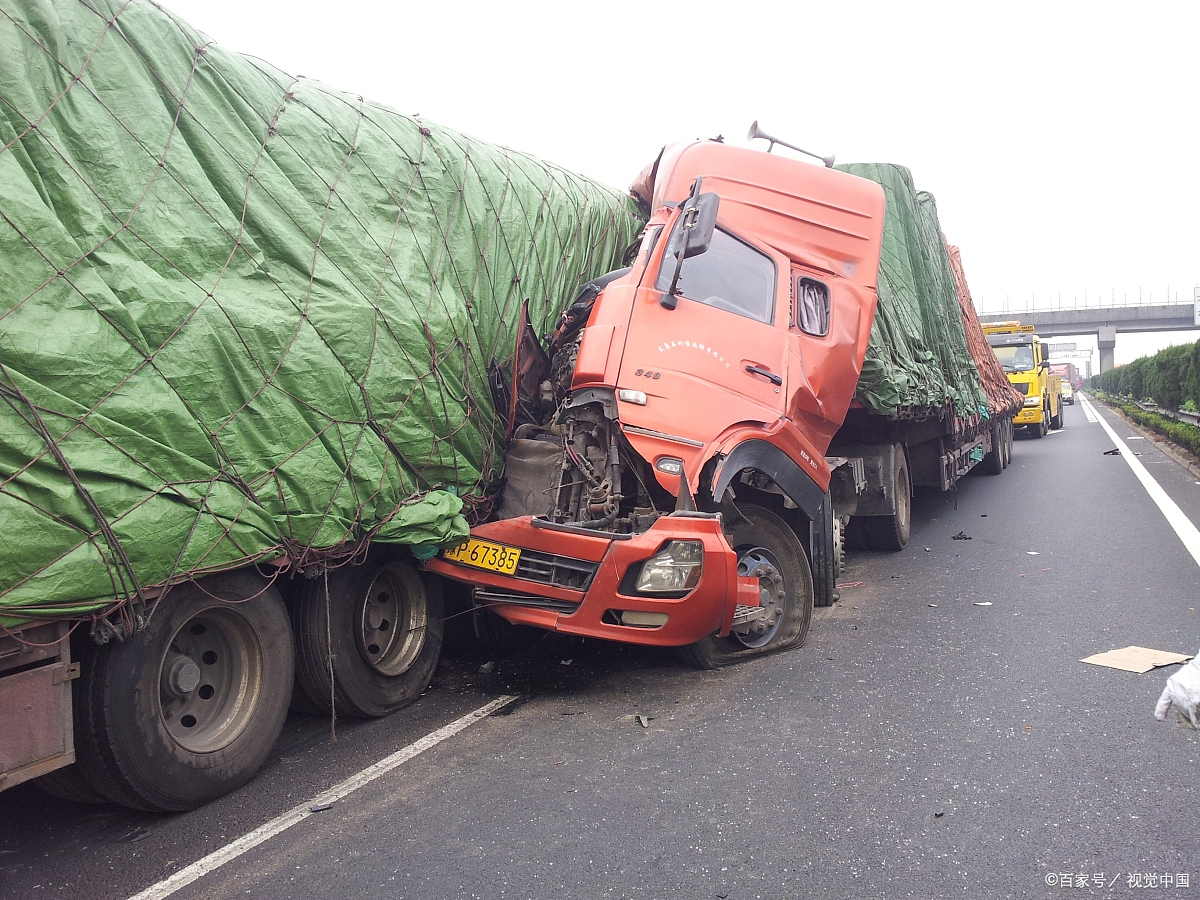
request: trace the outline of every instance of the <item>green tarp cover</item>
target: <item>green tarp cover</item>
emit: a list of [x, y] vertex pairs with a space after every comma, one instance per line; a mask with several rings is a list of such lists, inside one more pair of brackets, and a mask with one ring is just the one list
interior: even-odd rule
[[134, 591], [285, 554], [305, 566], [329, 561], [370, 539], [407, 544], [445, 544], [466, 536], [463, 502], [479, 502], [502, 462], [502, 437], [485, 376], [490, 362], [510, 359], [521, 300], [529, 297], [534, 326], [543, 333], [581, 281], [613, 268], [642, 225], [635, 205], [620, 193], [522, 154], [487, 144], [225, 51], [167, 12], [141, 0], [0, 0], [0, 596], [0, 626], [40, 617], [113, 613]]
[[879, 303], [855, 397], [872, 412], [893, 418], [923, 418], [949, 412], [956, 417], [987, 416], [987, 401], [978, 372], [968, 350], [954, 279], [938, 220], [933, 196], [916, 190], [909, 170], [894, 164], [858, 163], [836, 166], [840, 170], [876, 182], [884, 188], [886, 207], [878, 286]]

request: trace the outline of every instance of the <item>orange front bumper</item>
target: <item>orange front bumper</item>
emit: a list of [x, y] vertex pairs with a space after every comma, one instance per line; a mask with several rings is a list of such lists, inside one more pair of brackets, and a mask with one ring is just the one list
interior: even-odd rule
[[[724, 535], [719, 516], [693, 513], [677, 513], [660, 518], [646, 531], [637, 535], [617, 535], [552, 524], [526, 517], [485, 524], [472, 529], [472, 537], [523, 549], [517, 572], [511, 576], [454, 563], [439, 556], [425, 563], [428, 570], [475, 586], [477, 603], [488, 606], [511, 623], [535, 626], [564, 633], [644, 645], [683, 646], [713, 634], [728, 634], [737, 605], [758, 606], [759, 592], [757, 579], [738, 578], [736, 556]], [[684, 597], [665, 598], [632, 593], [639, 566], [673, 540], [701, 541], [704, 548], [704, 569], [699, 584]], [[621, 624], [626, 612], [643, 621], [647, 612], [655, 621], [667, 616], [664, 623], [652, 626]]]

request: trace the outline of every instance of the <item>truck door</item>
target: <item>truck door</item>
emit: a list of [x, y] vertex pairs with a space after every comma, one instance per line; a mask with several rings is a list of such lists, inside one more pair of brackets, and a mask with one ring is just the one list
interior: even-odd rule
[[676, 263], [668, 248], [652, 290], [642, 290], [634, 306], [618, 381], [619, 388], [644, 391], [650, 400], [645, 407], [622, 407], [621, 416], [625, 422], [708, 444], [732, 423], [747, 421], [774, 423], [784, 414], [787, 371], [787, 270], [768, 253], [718, 227], [707, 252], [685, 260], [679, 273], [677, 306], [672, 310], [659, 301], [670, 289]]

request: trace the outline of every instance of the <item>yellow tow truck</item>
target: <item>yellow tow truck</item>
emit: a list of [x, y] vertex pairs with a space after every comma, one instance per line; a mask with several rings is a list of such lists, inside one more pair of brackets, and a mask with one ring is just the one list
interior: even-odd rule
[[1013, 421], [1015, 427], [1025, 426], [1035, 438], [1041, 438], [1051, 429], [1063, 428], [1063, 418], [1061, 377], [1050, 371], [1047, 345], [1039, 340], [1033, 325], [1022, 325], [1017, 320], [983, 325], [983, 329], [1010, 382], [1025, 395], [1023, 407]]

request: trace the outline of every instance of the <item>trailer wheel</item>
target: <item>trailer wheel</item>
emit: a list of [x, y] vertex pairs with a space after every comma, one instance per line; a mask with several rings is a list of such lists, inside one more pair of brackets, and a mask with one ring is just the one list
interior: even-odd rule
[[898, 551], [904, 549], [909, 540], [911, 529], [911, 505], [912, 491], [905, 453], [901, 445], [895, 447], [893, 480], [896, 490], [895, 511], [892, 515], [863, 517], [870, 544], [874, 549], [888, 551]]
[[1050, 427], [1053, 429], [1058, 430], [1063, 428], [1063, 412], [1061, 398], [1057, 414], [1050, 419]]
[[984, 474], [997, 475], [1003, 471], [1005, 465], [1004, 460], [1004, 430], [1001, 422], [992, 427], [991, 432], [992, 449], [981, 462], [980, 469]]
[[1006, 419], [1004, 423], [1003, 436], [1004, 458], [1004, 467], [1006, 468], [1011, 464], [1013, 455], [1015, 438], [1014, 435], [1014, 427], [1012, 419]]
[[759, 579], [761, 604], [768, 611], [764, 618], [735, 626], [728, 637], [709, 636], [695, 643], [678, 649], [679, 656], [688, 664], [703, 669], [713, 669], [751, 656], [797, 647], [803, 643], [809, 630], [814, 602], [813, 578], [805, 552], [795, 533], [784, 520], [769, 510], [754, 506], [744, 506], [739, 509], [744, 518], [734, 528], [729, 540], [738, 556], [739, 574], [752, 574]]
[[297, 683], [316, 706], [327, 714], [335, 707], [338, 714], [356, 717], [383, 717], [416, 701], [431, 681], [440, 653], [444, 630], [441, 581], [433, 575], [424, 575], [405, 562], [392, 563], [341, 568], [328, 574], [328, 598], [325, 578], [308, 580], [299, 591], [293, 611], [297, 654]]
[[151, 613], [145, 628], [122, 642], [87, 649], [82, 660], [76, 727], [77, 764], [90, 785], [108, 799], [129, 807], [158, 811], [190, 810], [241, 786], [252, 777], [269, 755], [286, 718], [292, 684], [293, 660], [288, 615], [277, 590], [256, 573], [243, 571], [214, 576], [175, 588]]

